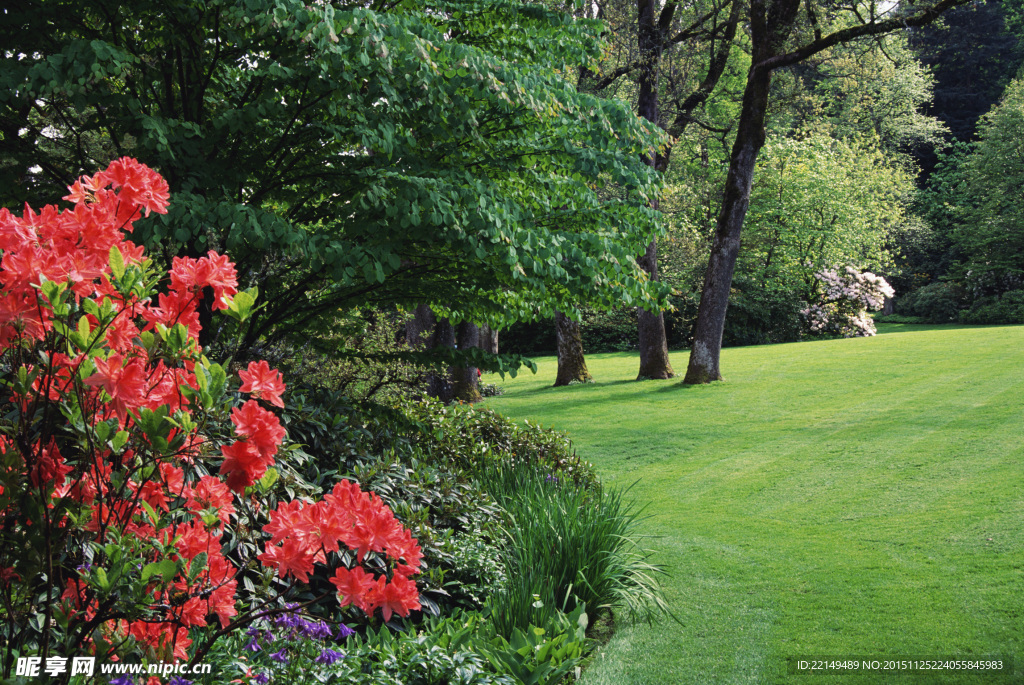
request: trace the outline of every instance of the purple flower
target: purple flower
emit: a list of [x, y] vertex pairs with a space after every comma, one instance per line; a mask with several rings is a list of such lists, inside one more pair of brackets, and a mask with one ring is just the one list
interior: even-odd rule
[[194, 681], [183, 678], [179, 676], [172, 676], [169, 681], [167, 685], [193, 685]]
[[249, 651], [257, 652], [261, 650], [261, 647], [257, 640], [257, 636], [253, 636], [250, 642], [243, 648]]
[[273, 661], [284, 664], [288, 663], [287, 649], [283, 648], [277, 652], [270, 655], [270, 657]]
[[110, 685], [134, 685], [134, 680], [128, 675], [122, 675], [111, 679], [109, 682]]
[[254, 681], [260, 685], [264, 685], [269, 682], [270, 678], [269, 674], [266, 672], [261, 672], [254, 677]]
[[350, 628], [344, 624], [340, 624], [338, 633], [337, 638], [339, 640], [345, 640], [350, 636], [355, 634], [355, 631]]
[[340, 659], [344, 658], [344, 654], [340, 652], [327, 648], [325, 648], [319, 656], [314, 661], [315, 663], [320, 664], [331, 665]]
[[291, 628], [297, 627], [302, 621], [302, 620], [292, 612], [279, 614], [274, 618], [275, 625], [280, 628], [282, 627]]
[[319, 620], [315, 621], [303, 621], [299, 627], [299, 631], [306, 637], [312, 639], [325, 639], [331, 636], [331, 629], [325, 622]]

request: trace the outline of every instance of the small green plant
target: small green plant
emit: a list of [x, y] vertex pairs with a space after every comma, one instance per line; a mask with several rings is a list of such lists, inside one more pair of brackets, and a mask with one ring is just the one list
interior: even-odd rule
[[508, 634], [550, 621], [555, 610], [569, 611], [582, 604], [594, 609], [625, 608], [638, 617], [649, 618], [666, 607], [658, 578], [665, 571], [649, 562], [649, 552], [637, 546], [640, 511], [625, 499], [625, 492], [583, 488], [551, 474], [514, 463], [499, 463], [482, 470], [478, 476], [483, 487], [507, 513], [503, 544], [507, 583], [492, 595], [490, 605], [492, 621], [500, 634]]

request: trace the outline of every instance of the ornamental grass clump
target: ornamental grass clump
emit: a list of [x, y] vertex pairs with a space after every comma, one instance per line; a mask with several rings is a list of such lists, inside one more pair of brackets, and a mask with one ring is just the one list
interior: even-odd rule
[[585, 488], [522, 464], [499, 463], [482, 470], [479, 476], [483, 487], [507, 513], [502, 550], [508, 582], [491, 596], [491, 617], [499, 634], [510, 634], [514, 628], [525, 630], [531, 625], [548, 625], [556, 610], [568, 613], [583, 603], [591, 613], [604, 609], [625, 609], [637, 617], [650, 619], [654, 614], [667, 609], [658, 578], [665, 571], [649, 561], [651, 553], [638, 547], [640, 511], [625, 499], [625, 492]]

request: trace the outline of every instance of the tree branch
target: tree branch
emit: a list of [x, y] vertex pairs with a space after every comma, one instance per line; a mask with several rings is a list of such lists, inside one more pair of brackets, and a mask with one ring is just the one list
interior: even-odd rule
[[880, 22], [873, 21], [837, 31], [787, 53], [771, 57], [756, 64], [753, 68], [769, 71], [796, 64], [828, 48], [866, 36], [880, 35], [901, 29], [925, 25], [937, 19], [944, 11], [967, 3], [971, 0], [941, 0], [938, 3], [916, 14], [905, 17], [897, 17]]

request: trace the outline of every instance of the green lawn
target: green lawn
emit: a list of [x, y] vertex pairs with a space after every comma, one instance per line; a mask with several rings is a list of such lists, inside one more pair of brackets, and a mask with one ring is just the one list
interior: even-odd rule
[[[624, 620], [583, 678], [587, 685], [707, 683], [934, 682], [1024, 682], [1024, 327], [938, 327], [888, 325], [874, 338], [727, 349], [723, 353], [724, 383], [688, 388], [675, 381], [634, 382], [639, 358], [630, 354], [590, 355], [588, 365], [597, 383], [554, 389], [555, 359], [538, 359], [539, 372], [501, 381], [507, 394], [487, 401], [487, 406], [514, 418], [530, 418], [570, 433], [580, 453], [593, 462], [605, 483], [632, 487], [633, 496], [648, 506], [647, 543], [670, 572], [666, 593], [679, 622], [631, 625]], [[1016, 674], [992, 679], [969, 675], [863, 676], [788, 675], [786, 658], [806, 655], [873, 658], [995, 655], [1014, 658]], [[687, 353], [673, 354], [675, 371], [685, 371]]]

